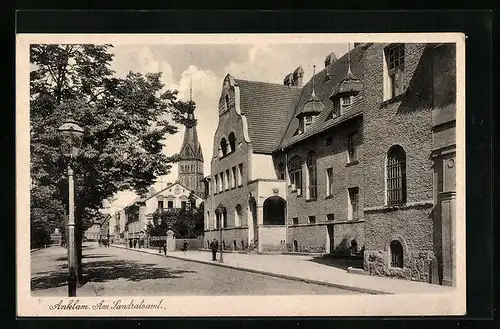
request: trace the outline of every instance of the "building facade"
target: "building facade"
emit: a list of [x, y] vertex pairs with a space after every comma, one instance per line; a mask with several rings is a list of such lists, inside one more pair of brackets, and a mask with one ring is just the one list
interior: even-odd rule
[[[427, 282], [453, 284], [453, 232], [455, 189], [455, 122], [456, 76], [454, 44], [360, 44], [340, 58], [330, 53], [325, 59], [325, 66], [302, 86], [303, 69], [299, 67], [285, 77], [283, 85], [241, 80], [228, 75], [224, 79], [219, 105], [219, 123], [214, 138], [214, 153], [209, 180], [210, 195], [205, 206], [205, 240], [221, 237], [226, 249], [325, 253], [335, 255], [358, 255], [363, 257], [363, 268], [367, 273]], [[433, 275], [433, 266], [438, 268], [439, 276]]]

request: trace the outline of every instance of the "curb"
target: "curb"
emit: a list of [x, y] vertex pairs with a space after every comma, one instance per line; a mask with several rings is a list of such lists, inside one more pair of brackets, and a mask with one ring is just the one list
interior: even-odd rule
[[[287, 275], [246, 268], [244, 268], [213, 262], [190, 259], [176, 256], [169, 255], [167, 253], [166, 257], [168, 257], [180, 260], [216, 266], [238, 270], [242, 271], [270, 276], [289, 280], [296, 281], [325, 286], [358, 292], [369, 294], [373, 294], [378, 295], [383, 294], [387, 295], [394, 294], [385, 291], [349, 286], [340, 284], [336, 284], [327, 282], [303, 278]], [[139, 249], [132, 249], [135, 251], [165, 257], [164, 253], [154, 253]], [[115, 245], [110, 246], [123, 249], [130, 249], [128, 248]]]

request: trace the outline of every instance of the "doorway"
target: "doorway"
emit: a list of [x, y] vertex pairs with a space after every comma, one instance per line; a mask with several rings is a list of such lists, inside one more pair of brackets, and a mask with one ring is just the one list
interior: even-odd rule
[[257, 206], [256, 201], [252, 196], [249, 201], [249, 207], [251, 212], [252, 218], [253, 238], [253, 242], [254, 246], [258, 248], [258, 230], [257, 211]]
[[294, 240], [293, 243], [293, 248], [294, 252], [298, 252], [298, 244], [297, 240]]
[[327, 226], [327, 237], [329, 244], [329, 253], [332, 254], [334, 253], [334, 225], [332, 224], [328, 225]]

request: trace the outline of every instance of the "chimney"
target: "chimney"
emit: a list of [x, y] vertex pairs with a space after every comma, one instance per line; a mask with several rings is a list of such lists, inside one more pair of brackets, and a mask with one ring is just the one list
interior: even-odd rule
[[293, 86], [302, 87], [303, 83], [303, 80], [304, 72], [301, 66], [299, 66], [293, 73], [293, 79], [292, 84]]
[[324, 64], [325, 64], [325, 68], [332, 64], [333, 63], [337, 60], [337, 58], [335, 54], [335, 53], [332, 52], [332, 53], [328, 55], [325, 59]]

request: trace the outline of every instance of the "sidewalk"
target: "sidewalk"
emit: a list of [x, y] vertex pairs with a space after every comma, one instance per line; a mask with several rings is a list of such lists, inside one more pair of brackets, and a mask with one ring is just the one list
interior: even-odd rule
[[[211, 253], [202, 251], [167, 252], [167, 257], [207, 264], [257, 273], [293, 280], [301, 281], [372, 294], [433, 293], [451, 293], [453, 288], [420, 282], [357, 274], [349, 273], [345, 270], [318, 263], [312, 261], [313, 256], [297, 255], [274, 255], [256, 254], [224, 253], [224, 263], [211, 261]], [[143, 252], [165, 257], [158, 249], [131, 249], [121, 245], [110, 245], [119, 248], [128, 249], [132, 252]], [[220, 253], [216, 255], [219, 259]]]

